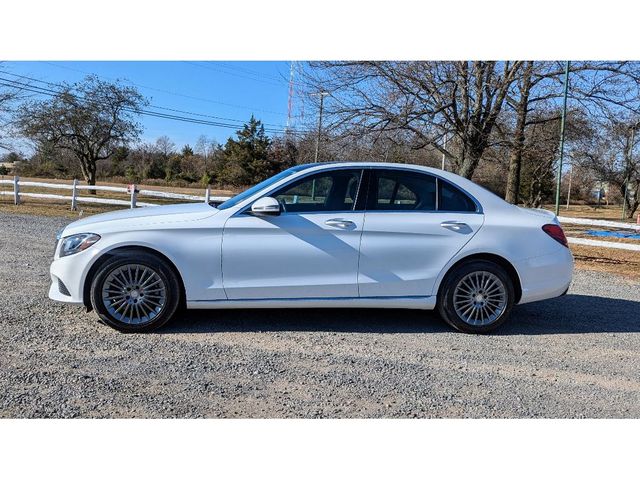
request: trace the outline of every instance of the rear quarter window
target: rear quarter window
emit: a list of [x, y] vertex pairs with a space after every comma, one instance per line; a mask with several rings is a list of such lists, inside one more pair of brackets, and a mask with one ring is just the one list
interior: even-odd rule
[[469, 212], [476, 212], [476, 204], [469, 196], [453, 185], [443, 180], [438, 181], [439, 191], [439, 201], [438, 210], [441, 211]]

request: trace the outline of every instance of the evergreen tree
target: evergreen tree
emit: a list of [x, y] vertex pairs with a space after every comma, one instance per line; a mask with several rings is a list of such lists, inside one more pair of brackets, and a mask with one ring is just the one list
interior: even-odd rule
[[224, 156], [220, 171], [217, 176], [220, 183], [238, 186], [255, 184], [273, 175], [277, 170], [277, 165], [270, 156], [271, 139], [265, 134], [263, 123], [252, 116], [248, 123], [244, 125], [242, 130], [237, 131], [237, 141], [230, 137], [225, 145]]

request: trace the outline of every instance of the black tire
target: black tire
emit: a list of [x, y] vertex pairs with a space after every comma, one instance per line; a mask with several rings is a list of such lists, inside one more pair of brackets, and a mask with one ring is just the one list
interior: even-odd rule
[[[473, 260], [458, 266], [447, 274], [443, 282], [438, 295], [437, 308], [441, 317], [450, 325], [461, 332], [479, 334], [488, 333], [496, 329], [507, 320], [514, 303], [515, 294], [513, 282], [505, 270], [499, 265], [490, 261], [482, 260]], [[474, 274], [483, 275], [484, 271], [498, 278], [504, 288], [504, 303], [500, 301], [500, 307], [495, 309], [495, 319], [488, 317], [485, 324], [479, 324], [475, 325], [466, 320], [459, 312], [463, 307], [456, 311], [454, 304], [454, 295], [458, 286], [464, 279], [475, 278]], [[471, 293], [469, 299], [474, 298]]]
[[[173, 318], [181, 302], [181, 285], [172, 268], [161, 258], [145, 251], [137, 250], [128, 250], [112, 254], [99, 268], [95, 275], [91, 284], [91, 304], [103, 323], [122, 332], [147, 332], [155, 330], [163, 326]], [[106, 303], [111, 303], [107, 300], [103, 300], [103, 288], [112, 273], [128, 265], [145, 267], [155, 274], [161, 283], [157, 283], [155, 276], [153, 282], [164, 287], [163, 293], [164, 297], [163, 302], [145, 316], [154, 318], [139, 319], [140, 323], [131, 323], [125, 322], [115, 316], [118, 312], [110, 312]], [[140, 288], [140, 297], [144, 297], [144, 289]], [[113, 311], [115, 308], [115, 304], [110, 304]], [[136, 299], [138, 294], [136, 289]]]

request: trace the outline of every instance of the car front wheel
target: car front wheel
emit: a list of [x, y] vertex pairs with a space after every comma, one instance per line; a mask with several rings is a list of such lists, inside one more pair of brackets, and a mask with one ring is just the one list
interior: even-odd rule
[[113, 254], [98, 270], [91, 285], [91, 302], [94, 309], [104, 323], [120, 331], [127, 332], [145, 332], [157, 329], [170, 321], [178, 308], [180, 297], [180, 285], [173, 270], [161, 258], [144, 251], [124, 251]]
[[483, 260], [476, 260], [461, 265], [447, 275], [441, 288], [438, 300], [438, 309], [440, 314], [445, 321], [458, 330], [468, 333], [487, 333], [495, 329], [507, 320], [514, 301], [515, 294], [512, 280], [502, 267], [492, 262]]

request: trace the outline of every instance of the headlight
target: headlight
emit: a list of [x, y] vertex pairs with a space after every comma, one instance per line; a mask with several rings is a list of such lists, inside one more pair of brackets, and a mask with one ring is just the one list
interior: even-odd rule
[[82, 251], [88, 248], [97, 242], [101, 238], [98, 234], [85, 233], [70, 236], [62, 239], [62, 245], [60, 251], [60, 257], [72, 255]]

